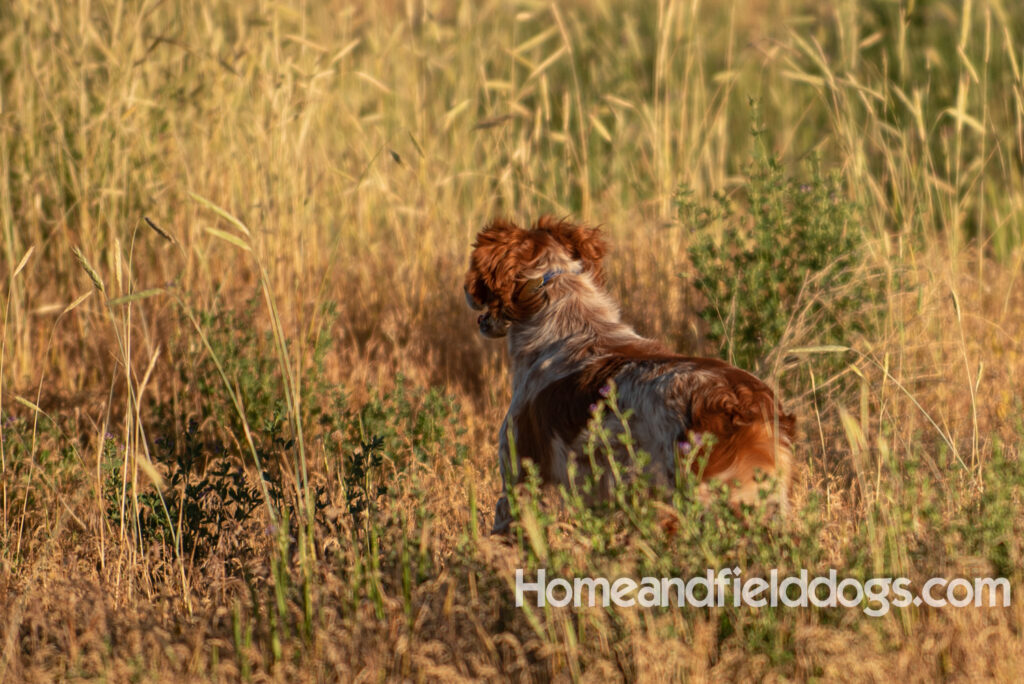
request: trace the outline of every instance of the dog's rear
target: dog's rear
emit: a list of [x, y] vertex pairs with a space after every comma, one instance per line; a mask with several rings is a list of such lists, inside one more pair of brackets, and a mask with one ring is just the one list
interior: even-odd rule
[[792, 445], [795, 429], [795, 419], [778, 406], [773, 393], [763, 382], [746, 372], [719, 362], [704, 360], [714, 366], [704, 371], [704, 381], [697, 387], [687, 388], [690, 395], [690, 421], [693, 433], [714, 435], [714, 444], [705, 462], [693, 465], [705, 481], [713, 478], [727, 483], [730, 488], [730, 501], [734, 504], [755, 504], [760, 497], [761, 490], [769, 486], [773, 479], [776, 484], [780, 511], [785, 513], [792, 468]]
[[779, 512], [784, 514], [788, 508], [788, 492], [791, 475], [792, 453], [789, 439], [780, 437], [768, 422], [760, 422], [741, 427], [729, 437], [717, 442], [712, 449], [702, 474], [702, 480], [716, 479], [729, 484], [729, 500], [733, 505], [746, 504], [755, 505], [759, 500], [762, 492], [774, 481], [777, 488], [773, 502], [779, 506]]

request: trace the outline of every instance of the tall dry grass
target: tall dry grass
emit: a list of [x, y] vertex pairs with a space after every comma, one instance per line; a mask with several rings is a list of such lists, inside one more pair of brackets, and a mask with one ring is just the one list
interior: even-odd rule
[[[836, 373], [785, 385], [815, 362], [819, 331], [799, 309], [765, 373], [789, 388], [802, 425], [796, 498], [807, 505], [824, 561], [859, 573], [996, 572], [1004, 555], [1019, 582], [1020, 482], [997, 469], [1020, 459], [1024, 240], [1024, 12], [1007, 2], [839, 3], [562, 2], [218, 3], [12, 0], [0, 10], [0, 211], [3, 339], [0, 345], [0, 679], [111, 678], [163, 679], [452, 677], [707, 678], [752, 676], [852, 678], [1011, 677], [1020, 670], [1020, 602], [1007, 611], [904, 611], [873, 622], [844, 615], [740, 616], [731, 632], [714, 614], [526, 615], [503, 608], [511, 569], [540, 560], [631, 571], [641, 559], [610, 567], [556, 523], [542, 553], [529, 544], [503, 546], [480, 537], [499, 487], [493, 436], [510, 393], [502, 350], [478, 340], [460, 291], [468, 245], [491, 216], [566, 215], [604, 227], [612, 244], [609, 286], [639, 330], [691, 353], [721, 354], [705, 342], [687, 254], [696, 229], [680, 221], [675, 201], [681, 188], [702, 200], [724, 193], [742, 213], [756, 125], [790, 174], [800, 177], [813, 157], [841, 175], [865, 238], [858, 282], [879, 292], [859, 313], [878, 325], [852, 337]], [[191, 449], [216, 462], [219, 445], [249, 473], [259, 507], [202, 559], [173, 481], [173, 457]], [[440, 387], [463, 407], [428, 441], [414, 415], [449, 416], [427, 394], [414, 394], [405, 420], [395, 386]], [[351, 455], [373, 454], [366, 441], [371, 420], [395, 427], [382, 464], [356, 483]], [[374, 476], [391, 485], [391, 494], [358, 519], [345, 508]], [[314, 404], [340, 385], [348, 394], [332, 414]], [[255, 471], [275, 472], [281, 497]], [[998, 503], [1005, 530], [983, 514]], [[379, 399], [382, 418], [359, 410]], [[974, 532], [958, 525], [980, 509]]]

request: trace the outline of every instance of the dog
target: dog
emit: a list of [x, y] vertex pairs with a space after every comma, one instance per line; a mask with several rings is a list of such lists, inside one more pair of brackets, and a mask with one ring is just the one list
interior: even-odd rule
[[[630, 410], [627, 422], [636, 447], [651, 456], [645, 470], [653, 483], [670, 486], [696, 443], [710, 443], [706, 459], [689, 459], [691, 469], [700, 479], [698, 495], [708, 500], [708, 481], [715, 479], [728, 485], [730, 505], [754, 504], [772, 477], [777, 484], [778, 508], [785, 513], [791, 473], [795, 418], [781, 409], [771, 388], [753, 375], [719, 360], [681, 356], [638, 334], [622, 320], [617, 306], [603, 288], [605, 277], [602, 262], [608, 248], [599, 230], [544, 216], [530, 230], [497, 218], [477, 235], [464, 285], [468, 305], [481, 313], [477, 320], [480, 333], [487, 338], [507, 337], [512, 377], [512, 399], [498, 435], [499, 464], [504, 488], [496, 506], [492, 534], [507, 534], [512, 518], [507, 496], [508, 487], [524, 478], [524, 461], [533, 461], [544, 484], [570, 487], [570, 462], [576, 463], [577, 483], [593, 473], [591, 460], [583, 457], [595, 409], [614, 385], [619, 411], [607, 411], [601, 420], [611, 436], [624, 432], [621, 417]], [[610, 456], [625, 466], [631, 452], [623, 445], [615, 445]], [[597, 494], [609, 495], [612, 484], [604, 467]]]

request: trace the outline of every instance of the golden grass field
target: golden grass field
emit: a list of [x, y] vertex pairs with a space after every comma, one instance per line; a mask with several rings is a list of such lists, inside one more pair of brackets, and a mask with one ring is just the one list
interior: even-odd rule
[[[1009, 1], [564, 2], [427, 0], [330, 3], [7, 0], [0, 9], [0, 436], [0, 681], [663, 680], [1018, 680], [1024, 670], [1024, 607], [900, 608], [874, 619], [857, 609], [518, 609], [512, 592], [514, 568], [609, 576], [688, 575], [737, 564], [749, 575], [832, 568], [855, 577], [1004, 577], [1021, 587], [1024, 466], [1024, 10]], [[651, 522], [665, 511], [631, 493], [605, 513], [560, 506], [523, 490], [521, 522], [509, 543], [486, 537], [500, 485], [495, 437], [510, 396], [504, 347], [481, 339], [461, 289], [472, 237], [494, 215], [527, 222], [546, 212], [603, 227], [611, 245], [608, 286], [637, 330], [692, 355], [731, 356], [697, 314], [708, 302], [693, 286], [692, 246], [730, 222], [757, 227], [749, 188], [759, 143], [796, 184], [817, 168], [837, 175], [858, 250], [842, 281], [858, 305], [838, 310], [838, 338], [825, 339], [814, 315], [840, 294], [826, 291], [788, 303], [782, 339], [765, 340], [756, 372], [781, 389], [800, 426], [793, 515], [762, 530], [685, 505], [672, 538]], [[679, 198], [705, 206], [728, 201], [735, 215], [690, 223]], [[740, 321], [759, 303], [737, 298], [727, 317]]]

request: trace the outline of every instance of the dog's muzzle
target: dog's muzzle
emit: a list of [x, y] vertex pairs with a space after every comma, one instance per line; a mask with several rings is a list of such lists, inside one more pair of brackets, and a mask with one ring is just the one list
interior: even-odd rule
[[465, 295], [468, 306], [472, 309], [478, 311], [484, 311], [477, 318], [478, 327], [482, 335], [489, 338], [498, 338], [503, 337], [508, 333], [509, 323], [503, 319], [497, 316], [491, 311], [486, 309], [486, 305], [474, 299], [470, 294], [468, 290], [465, 290]]
[[508, 332], [509, 326], [508, 322], [493, 315], [489, 311], [479, 315], [477, 321], [480, 332], [484, 336], [490, 338], [500, 338], [505, 336]]

